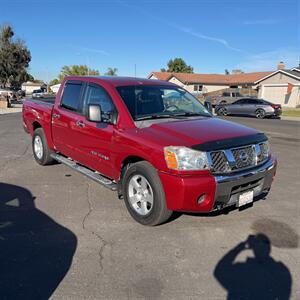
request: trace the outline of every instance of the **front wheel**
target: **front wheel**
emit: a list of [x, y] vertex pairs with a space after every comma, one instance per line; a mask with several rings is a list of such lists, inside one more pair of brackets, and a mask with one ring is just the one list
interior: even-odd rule
[[163, 223], [169, 219], [172, 213], [173, 212], [167, 209], [163, 188], [156, 170], [151, 164], [145, 161], [141, 161], [130, 165], [125, 172], [122, 182], [123, 193], [126, 206], [131, 216], [138, 222], [144, 225], [153, 226]]
[[218, 116], [227, 116], [228, 113], [226, 108], [224, 107], [222, 107], [218, 109], [216, 113], [217, 113]]

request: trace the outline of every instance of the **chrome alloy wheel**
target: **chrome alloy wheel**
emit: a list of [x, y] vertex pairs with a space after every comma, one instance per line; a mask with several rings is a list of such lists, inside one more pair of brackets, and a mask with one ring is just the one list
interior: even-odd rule
[[153, 191], [151, 186], [147, 179], [144, 176], [140, 175], [134, 175], [130, 180], [129, 182], [128, 191], [129, 200], [132, 207], [137, 213], [144, 216], [148, 214], [149, 214], [153, 207], [153, 199], [154, 201]]
[[43, 146], [41, 137], [38, 135], [36, 135], [34, 139], [34, 150], [35, 154], [37, 157], [37, 158], [41, 160], [43, 156]]

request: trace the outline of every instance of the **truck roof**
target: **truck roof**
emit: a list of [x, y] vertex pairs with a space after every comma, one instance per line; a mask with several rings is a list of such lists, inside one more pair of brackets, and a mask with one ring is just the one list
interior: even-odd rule
[[114, 86], [118, 86], [137, 85], [160, 85], [173, 86], [177, 86], [174, 84], [166, 81], [149, 79], [132, 77], [111, 76], [66, 76], [65, 79], [70, 80], [79, 80], [88, 81], [88, 79], [92, 79], [94, 81], [98, 81], [99, 83], [103, 82], [108, 83]]

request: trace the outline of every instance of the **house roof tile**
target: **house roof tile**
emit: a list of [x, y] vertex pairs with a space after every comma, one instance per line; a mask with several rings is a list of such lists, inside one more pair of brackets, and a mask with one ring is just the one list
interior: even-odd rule
[[273, 72], [255, 72], [251, 73], [231, 74], [227, 75], [223, 74], [209, 74], [181, 73], [159, 72], [152, 72], [149, 77], [153, 75], [160, 80], [169, 80], [173, 76], [182, 82], [186, 84], [222, 84], [226, 85], [231, 84], [229, 85], [242, 84], [252, 84], [258, 80], [262, 78], [271, 74]]

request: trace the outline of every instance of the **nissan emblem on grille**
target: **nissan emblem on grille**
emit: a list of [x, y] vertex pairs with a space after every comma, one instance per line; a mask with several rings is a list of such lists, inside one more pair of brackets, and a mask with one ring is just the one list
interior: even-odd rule
[[246, 152], [242, 151], [241, 150], [239, 157], [243, 162], [247, 162], [248, 158], [248, 156]]
[[267, 158], [264, 152], [268, 152], [263, 150], [266, 146], [262, 143], [259, 144], [249, 145], [237, 148], [228, 149], [224, 150], [213, 151], [209, 154], [211, 162], [212, 169], [214, 173], [227, 173], [241, 170], [247, 168], [249, 168], [262, 163], [266, 161]]

